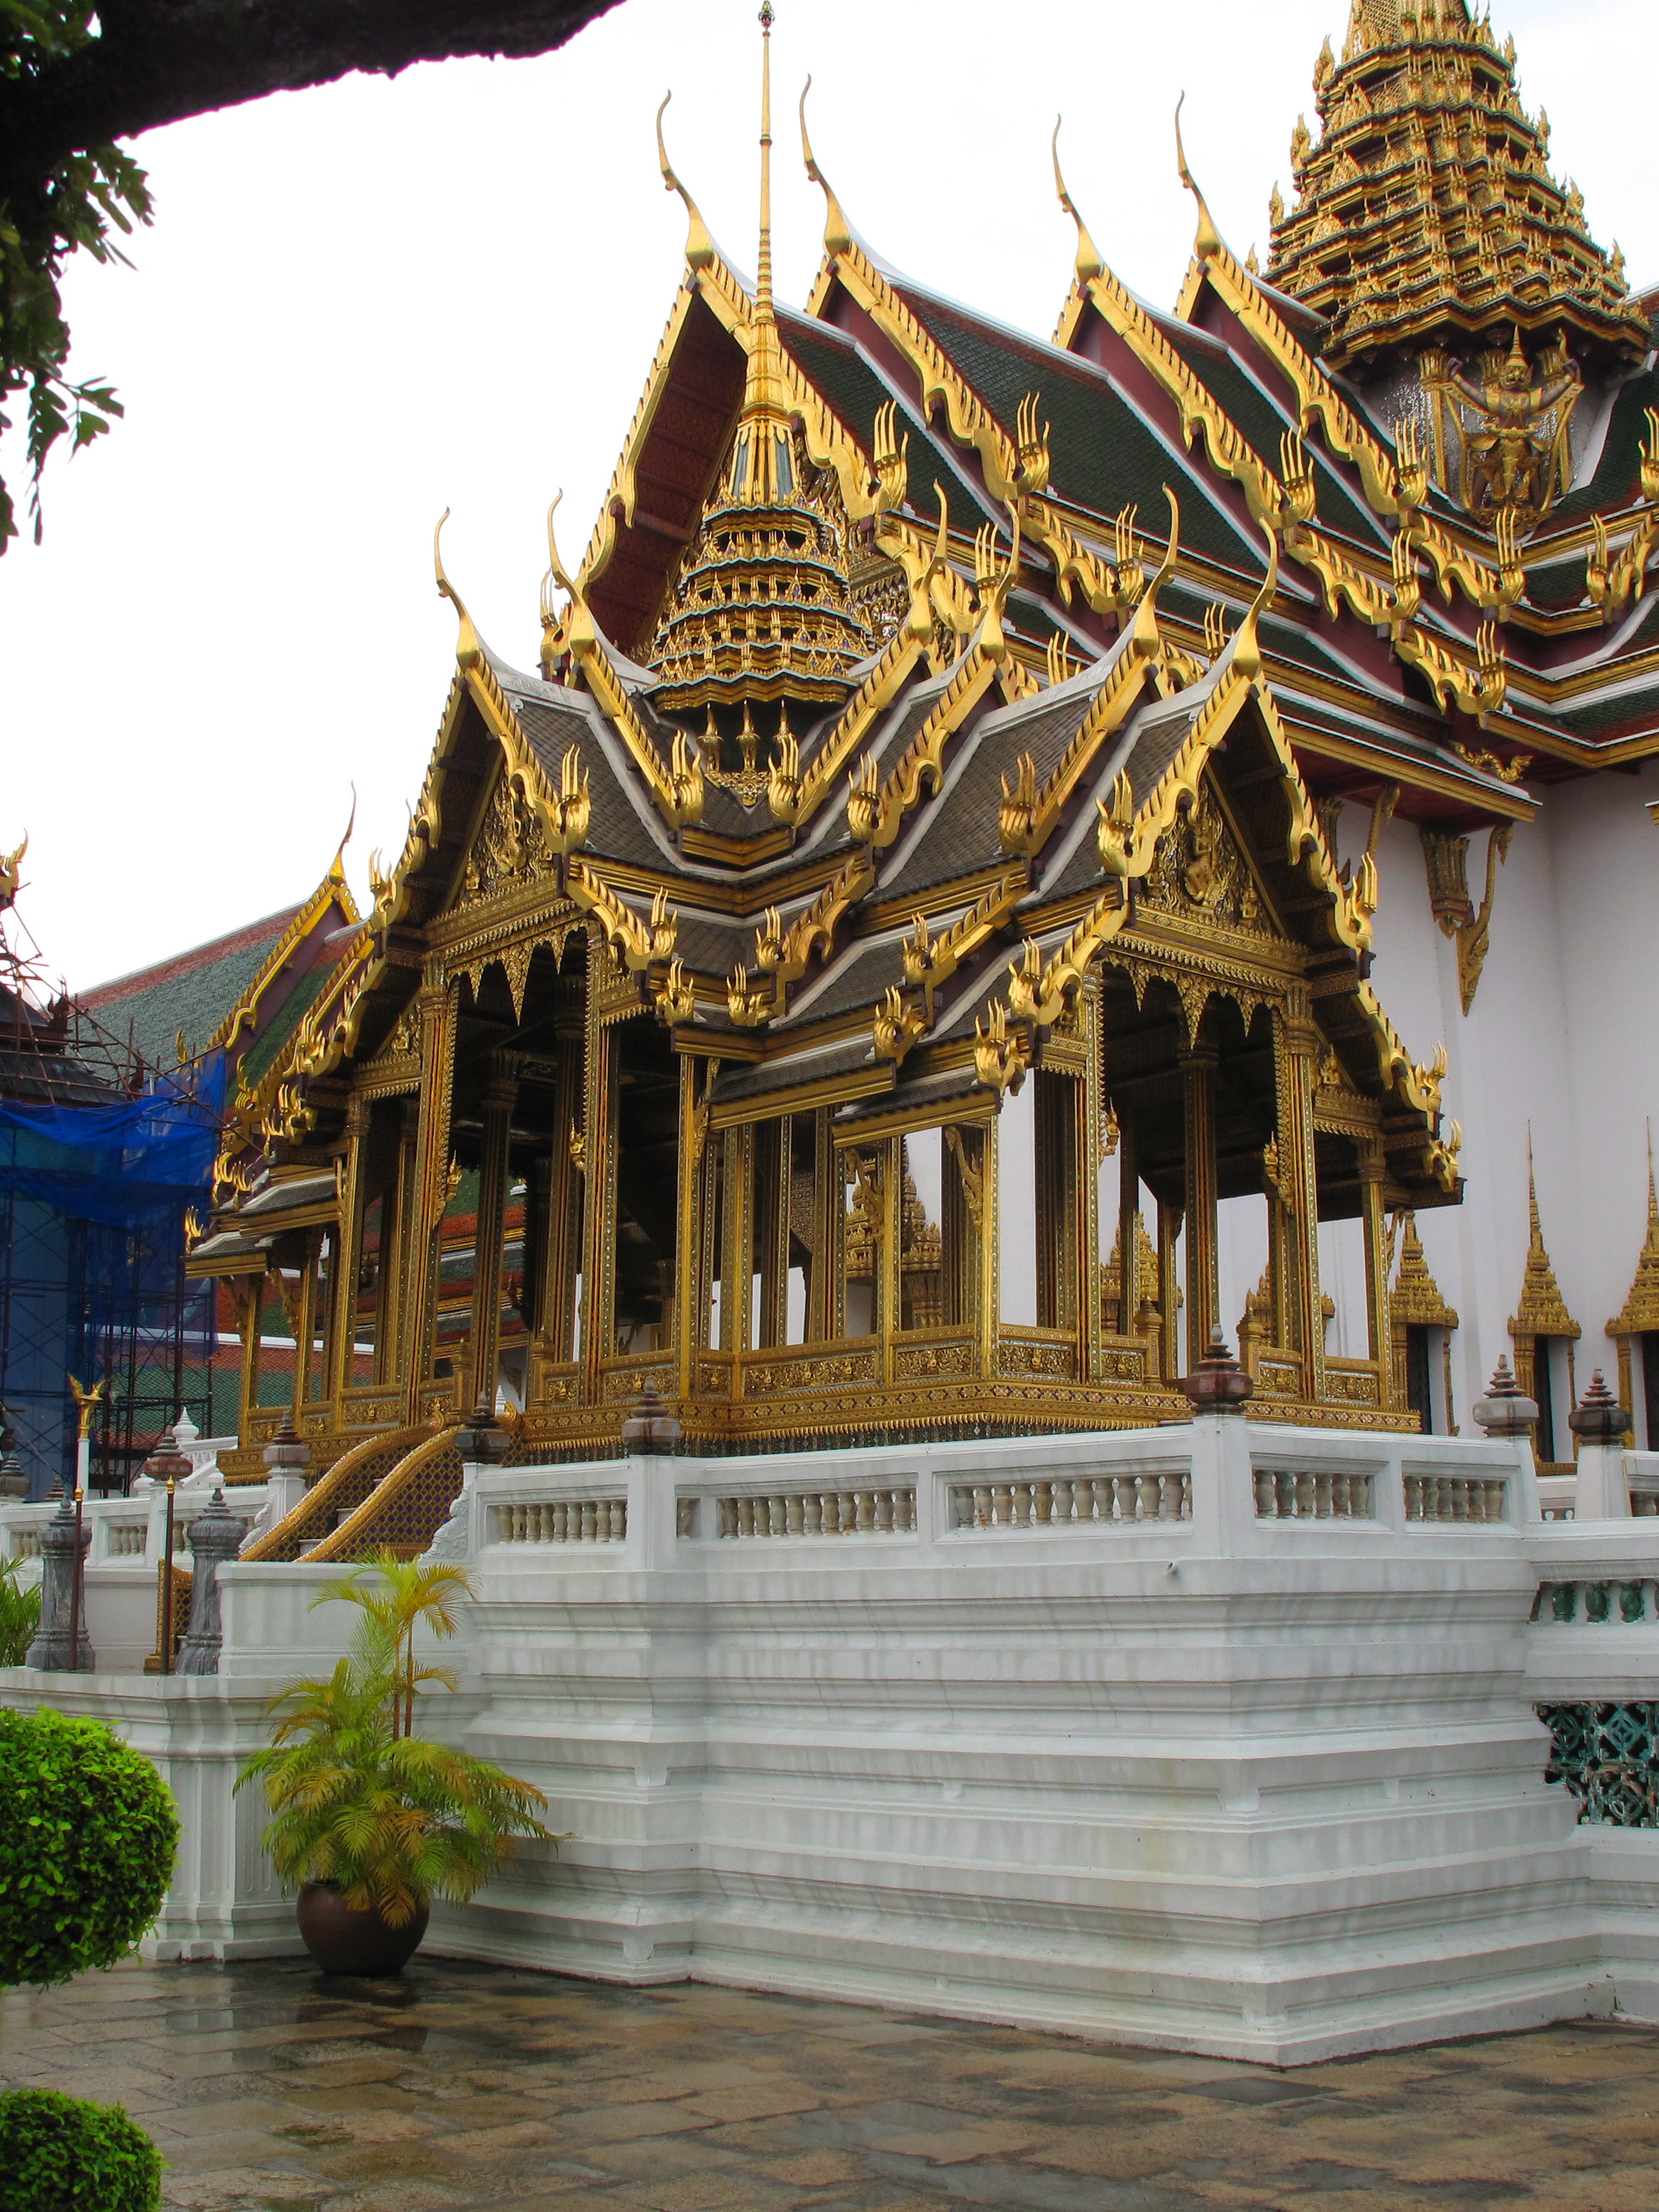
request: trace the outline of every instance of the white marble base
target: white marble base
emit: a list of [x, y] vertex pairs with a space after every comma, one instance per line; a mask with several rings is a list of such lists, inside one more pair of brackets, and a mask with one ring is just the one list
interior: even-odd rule
[[[1654, 1835], [1576, 1826], [1574, 1802], [1542, 1779], [1548, 1738], [1532, 1710], [1562, 1628], [1528, 1624], [1541, 1567], [1652, 1574], [1657, 1529], [1540, 1522], [1529, 1459], [1495, 1443], [1312, 1433], [1223, 1419], [1154, 1431], [769, 1459], [477, 1471], [442, 1547], [467, 1563], [477, 1595], [449, 1662], [465, 1694], [431, 1702], [427, 1723], [539, 1784], [566, 1848], [526, 1853], [465, 1911], [439, 1905], [428, 1942], [440, 1952], [639, 1984], [689, 1978], [877, 2002], [1280, 2063], [1626, 2008], [1658, 2017], [1659, 1943], [1644, 1932], [1659, 1887]], [[228, 1790], [274, 1686], [328, 1664], [349, 1624], [309, 1601], [338, 1567], [228, 1567], [224, 1673], [134, 1701], [130, 1679], [0, 1677], [0, 1696], [67, 1684], [191, 1781], [190, 1820], [219, 1836], [198, 1849], [156, 1940], [224, 1955], [292, 1947], [291, 1920], [247, 1856], [250, 1804]], [[1598, 1667], [1659, 1687], [1659, 1626], [1582, 1653], [1559, 1694], [1589, 1695]]]

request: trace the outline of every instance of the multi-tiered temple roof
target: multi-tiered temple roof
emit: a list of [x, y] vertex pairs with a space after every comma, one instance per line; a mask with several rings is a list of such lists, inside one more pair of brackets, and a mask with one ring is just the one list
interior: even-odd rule
[[[489, 1395], [501, 1343], [521, 1343], [524, 1420], [548, 1438], [605, 1437], [648, 1371], [704, 1436], [761, 1437], [921, 1423], [1155, 1418], [1216, 1311], [1211, 1222], [1218, 1199], [1258, 1193], [1273, 1217], [1258, 1384], [1289, 1410], [1387, 1425], [1402, 1404], [1379, 1286], [1370, 1363], [1325, 1360], [1312, 1236], [1319, 1218], [1444, 1203], [1459, 1194], [1458, 1131], [1442, 1121], [1436, 1040], [1401, 1038], [1370, 982], [1378, 832], [1394, 817], [1422, 830], [1437, 915], [1457, 941], [1466, 1004], [1478, 985], [1490, 913], [1466, 881], [1469, 834], [1524, 826], [1543, 786], [1659, 750], [1659, 615], [1645, 588], [1659, 534], [1659, 435], [1650, 319], [1548, 178], [1503, 57], [1455, 0], [1414, 13], [1358, 0], [1341, 64], [1320, 64], [1324, 137], [1297, 155], [1301, 204], [1276, 229], [1271, 284], [1220, 240], [1200, 197], [1194, 262], [1173, 312], [1132, 295], [1078, 219], [1075, 275], [1048, 343], [1011, 330], [899, 276], [856, 236], [808, 148], [828, 208], [823, 263], [804, 313], [775, 305], [767, 273], [751, 294], [690, 211], [686, 273], [584, 561], [549, 578], [539, 669], [518, 670], [483, 643], [461, 604], [458, 674], [406, 847], [289, 1054], [243, 1103], [266, 1156], [194, 1261], [222, 1271], [278, 1265], [284, 1182], [313, 1224], [324, 1171], [339, 1183], [334, 1234], [362, 1280], [365, 1204], [407, 1224], [397, 1294], [380, 1312], [373, 1377], [350, 1381], [343, 1310], [316, 1419], [331, 1438]], [[435, 1267], [447, 1184], [482, 1160], [487, 1235], [490, 1147], [534, 1212], [516, 1322], [476, 1305], [444, 1340]], [[1030, 1077], [1037, 1087], [1036, 1319], [999, 1320], [994, 1133]], [[937, 1330], [915, 1334], [906, 1176], [925, 1133], [944, 1137]], [[1099, 1158], [1121, 1139], [1133, 1153], [1113, 1258], [1093, 1211]], [[1159, 1207], [1157, 1267], [1139, 1264], [1142, 1188]], [[853, 1294], [853, 1252], [875, 1255], [873, 1307]]]

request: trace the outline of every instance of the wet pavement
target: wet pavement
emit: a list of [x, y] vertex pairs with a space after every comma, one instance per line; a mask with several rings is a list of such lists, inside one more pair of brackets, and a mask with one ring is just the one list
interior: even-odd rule
[[1654, 2212], [1659, 2206], [1659, 2029], [1592, 2022], [1327, 2063], [1291, 2073], [870, 2008], [681, 1984], [642, 1990], [419, 1958], [399, 1982], [327, 1982], [302, 1961], [127, 1967], [50, 1992], [0, 1999], [0, 2078], [122, 2103], [155, 2135], [168, 2163], [163, 2201], [201, 2212], [314, 2205], [330, 2212], [1203, 2212], [1247, 2207], [1369, 2212], [1515, 2205], [1593, 2212]]

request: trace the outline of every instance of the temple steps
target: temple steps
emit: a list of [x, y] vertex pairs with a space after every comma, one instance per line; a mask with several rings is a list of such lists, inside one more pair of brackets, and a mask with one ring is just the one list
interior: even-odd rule
[[[365, 1437], [347, 1449], [307, 1492], [289, 1515], [240, 1554], [242, 1560], [292, 1561], [338, 1536], [362, 1507], [412, 1455], [437, 1435], [453, 1435], [454, 1431], [437, 1431], [422, 1423]], [[331, 1552], [330, 1557], [353, 1556]]]

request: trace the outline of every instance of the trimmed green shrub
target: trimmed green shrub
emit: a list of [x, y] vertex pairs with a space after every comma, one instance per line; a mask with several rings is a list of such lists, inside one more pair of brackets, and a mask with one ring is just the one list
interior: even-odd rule
[[0, 1708], [0, 1984], [51, 1985], [85, 1968], [115, 1965], [154, 1922], [173, 1871], [179, 1835], [179, 1818], [170, 1793], [151, 1761], [121, 1743], [103, 1723], [43, 1710], [32, 1715]]
[[25, 2089], [0, 2094], [0, 2212], [158, 2212], [162, 2160], [152, 2142], [119, 2106], [102, 2106], [48, 2090]]
[[22, 1664], [38, 1632], [41, 1601], [40, 1584], [21, 1586], [18, 1578], [19, 1560], [0, 1560], [0, 1667]]

